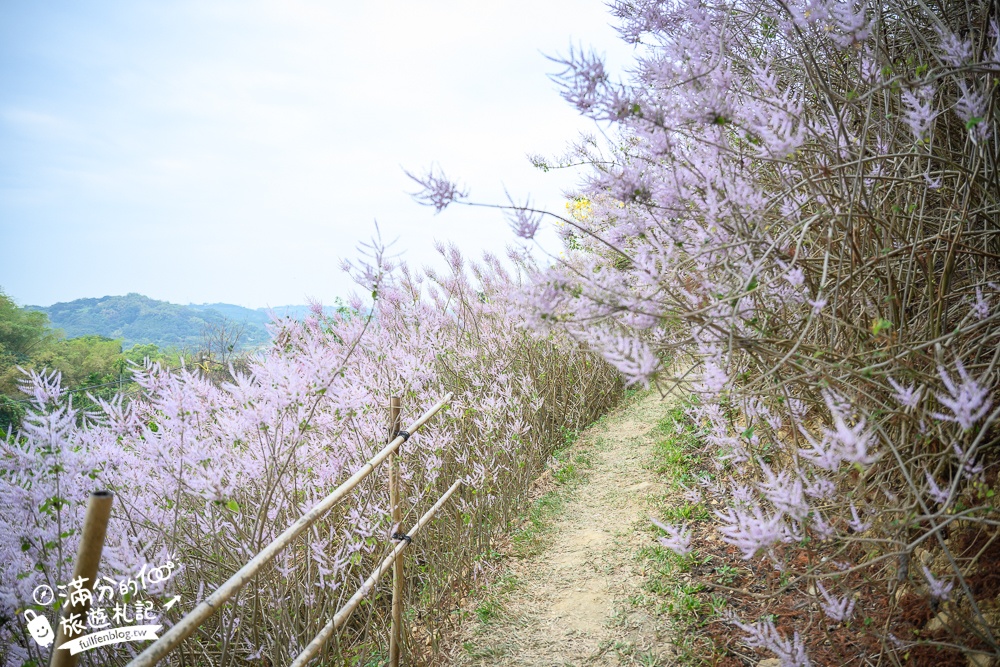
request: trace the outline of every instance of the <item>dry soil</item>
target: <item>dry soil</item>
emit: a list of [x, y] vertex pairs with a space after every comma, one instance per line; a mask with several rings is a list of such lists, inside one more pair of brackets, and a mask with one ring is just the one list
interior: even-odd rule
[[646, 467], [652, 457], [656, 422], [666, 413], [669, 402], [655, 393], [634, 399], [585, 432], [574, 446], [589, 453], [592, 462], [582, 481], [569, 494], [563, 509], [544, 536], [541, 552], [523, 559], [512, 558], [502, 575], [517, 583], [501, 600], [498, 613], [484, 623], [471, 613], [452, 650], [453, 665], [539, 666], [588, 665], [668, 665], [672, 663], [669, 621], [629, 602], [641, 594], [644, 579], [636, 552], [654, 542], [648, 521], [650, 500], [664, 493], [653, 472]]

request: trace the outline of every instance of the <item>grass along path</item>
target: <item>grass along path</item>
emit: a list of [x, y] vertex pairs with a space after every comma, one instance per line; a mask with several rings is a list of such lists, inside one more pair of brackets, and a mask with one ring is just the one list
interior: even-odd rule
[[495, 583], [475, 596], [466, 609], [467, 619], [450, 651], [453, 665], [674, 665], [670, 618], [661, 605], [649, 604], [648, 549], [656, 540], [648, 518], [655, 504], [662, 503], [668, 489], [654, 469], [655, 449], [664, 434], [657, 426], [671, 404], [655, 393], [632, 398], [608, 416], [584, 431], [576, 442], [556, 456], [554, 468], [539, 481], [553, 488], [536, 501], [523, 529], [514, 536], [510, 558], [503, 561]]

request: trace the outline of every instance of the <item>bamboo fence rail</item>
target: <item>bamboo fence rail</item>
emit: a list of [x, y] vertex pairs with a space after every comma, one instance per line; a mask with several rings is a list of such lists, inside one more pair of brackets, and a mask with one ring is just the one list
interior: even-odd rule
[[[409, 544], [410, 540], [402, 540], [372, 573], [356, 592], [296, 658], [288, 667], [305, 667], [320, 651], [336, 632], [349, 618], [363, 598], [368, 594], [390, 566], [401, 561], [399, 557]], [[460, 486], [462, 482], [458, 479], [420, 519], [406, 536], [412, 538], [426, 524]], [[393, 632], [397, 633], [402, 629], [396, 622], [395, 613], [393, 619]], [[398, 646], [393, 665], [398, 665], [399, 655]]]
[[[267, 564], [346, 496], [384, 461], [390, 459], [390, 485], [394, 530], [398, 530], [401, 519], [401, 495], [396, 454], [400, 446], [449, 402], [454, 394], [449, 393], [408, 427], [407, 431], [399, 431], [400, 402], [398, 398], [393, 397], [390, 407], [390, 442], [336, 489], [313, 507], [245, 564], [233, 575], [127, 665], [130, 667], [149, 667], [156, 665], [248, 583]], [[390, 638], [391, 666], [398, 667], [400, 654], [403, 571], [400, 556], [410, 542], [409, 538], [428, 522], [461, 484], [457, 480], [440, 499], [421, 518], [408, 535], [395, 535], [401, 540], [357, 592], [335, 615], [296, 659], [293, 665], [304, 665], [319, 652], [332, 635], [348, 618], [363, 598], [391, 565], [395, 564], [392, 633]], [[110, 507], [111, 496], [105, 492], [98, 504], [92, 499], [88, 513], [76, 569], [94, 580], [106, 532], [95, 524], [89, 532], [86, 527], [91, 525], [91, 510], [100, 509], [106, 515]], [[76, 663], [75, 657], [57, 649], [65, 640], [61, 636], [53, 647], [51, 667], [67, 667]], [[106, 530], [107, 519], [105, 515], [103, 525]]]

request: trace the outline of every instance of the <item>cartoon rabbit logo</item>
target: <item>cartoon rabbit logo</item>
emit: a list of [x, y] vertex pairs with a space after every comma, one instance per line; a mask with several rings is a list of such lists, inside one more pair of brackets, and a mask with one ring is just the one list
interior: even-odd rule
[[24, 611], [24, 616], [28, 623], [27, 628], [32, 637], [40, 646], [44, 647], [48, 646], [54, 642], [54, 632], [47, 618], [29, 609]]

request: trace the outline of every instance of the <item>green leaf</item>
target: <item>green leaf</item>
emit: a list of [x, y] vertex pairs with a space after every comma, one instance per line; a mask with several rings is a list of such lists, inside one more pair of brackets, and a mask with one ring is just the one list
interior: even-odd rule
[[881, 332], [890, 328], [893, 326], [893, 323], [889, 321], [882, 318], [878, 318], [873, 322], [872, 331], [873, 335], [878, 336]]
[[983, 118], [979, 117], [972, 117], [966, 122], [965, 126], [968, 131], [972, 129], [983, 121]]
[[229, 500], [226, 504], [227, 508], [232, 511], [237, 513], [240, 511], [240, 507], [238, 503], [234, 500]]

